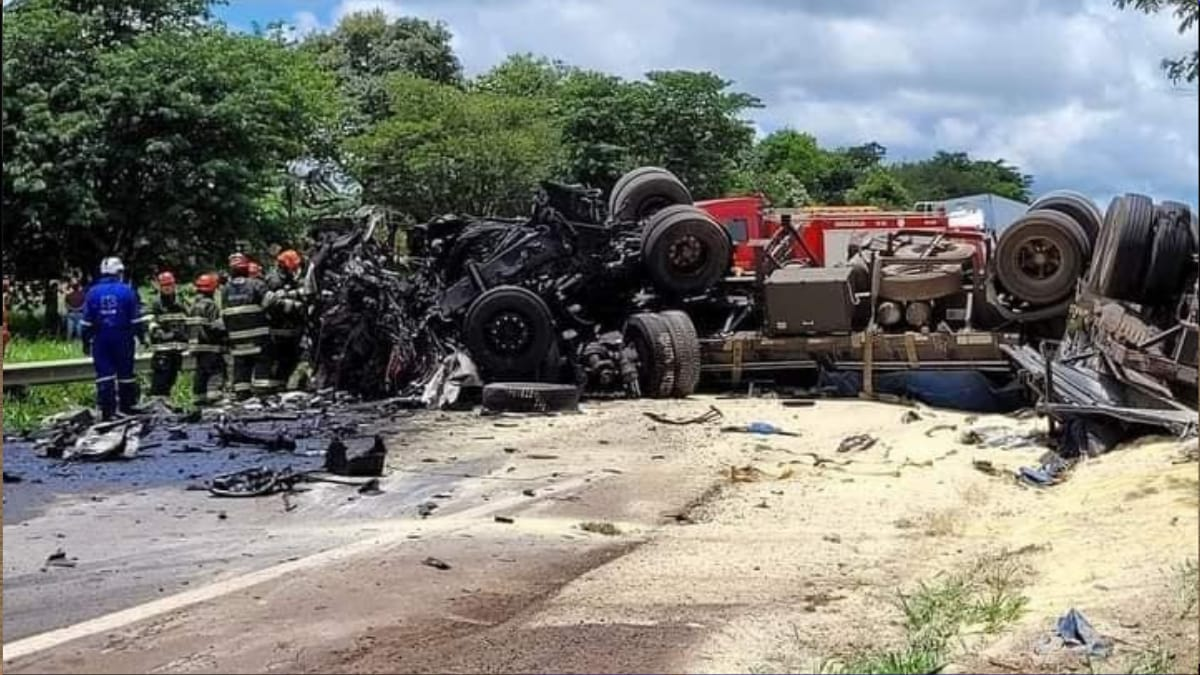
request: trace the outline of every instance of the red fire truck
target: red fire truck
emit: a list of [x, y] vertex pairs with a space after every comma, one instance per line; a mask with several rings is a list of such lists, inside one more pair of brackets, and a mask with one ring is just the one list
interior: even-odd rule
[[900, 212], [862, 206], [832, 207], [814, 207], [799, 209], [770, 209], [759, 195], [702, 201], [695, 203], [729, 231], [734, 244], [734, 274], [753, 274], [764, 249], [784, 227], [796, 228], [791, 254], [794, 259], [811, 266], [824, 267], [846, 262], [851, 241], [863, 235], [879, 235], [901, 230], [944, 231], [953, 239], [977, 242], [978, 262], [981, 268], [986, 261], [986, 234], [981, 220], [968, 218], [960, 222], [941, 210], [933, 209]]

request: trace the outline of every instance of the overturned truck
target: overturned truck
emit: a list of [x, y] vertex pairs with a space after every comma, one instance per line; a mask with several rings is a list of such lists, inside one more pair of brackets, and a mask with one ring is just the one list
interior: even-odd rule
[[[871, 395], [889, 372], [970, 371], [999, 384], [1010, 380], [1021, 347], [1064, 336], [1067, 308], [1086, 305], [1088, 287], [1102, 297], [1116, 295], [1135, 278], [1117, 262], [1145, 256], [1142, 295], [1170, 297], [1176, 312], [1125, 307], [1172, 334], [1152, 342], [1149, 327], [1123, 343], [1139, 353], [1188, 352], [1186, 336], [1193, 335], [1195, 294], [1186, 293], [1195, 271], [1195, 217], [1169, 202], [1146, 213], [1140, 198], [1125, 198], [1104, 214], [1074, 192], [1045, 196], [997, 242], [987, 233], [911, 229], [851, 241], [846, 263], [820, 268], [792, 255], [800, 229], [785, 227], [765, 249], [753, 276], [729, 276], [734, 243], [728, 230], [694, 204], [686, 187], [667, 170], [647, 166], [623, 176], [608, 196], [579, 186], [544, 182], [527, 218], [444, 216], [406, 230], [408, 256], [394, 256], [396, 228], [378, 212], [364, 211], [318, 225], [308, 284], [319, 299], [311, 340], [318, 383], [370, 396], [427, 394], [432, 381], [567, 383], [594, 395], [680, 397], [693, 393], [703, 373], [735, 382], [791, 372], [852, 371], [856, 389]], [[1147, 217], [1178, 221], [1178, 227], [1138, 225]], [[1129, 238], [1152, 237], [1135, 248]]]
[[385, 216], [365, 211], [318, 224], [308, 283], [318, 301], [311, 339], [317, 383], [372, 396], [418, 391], [450, 360], [460, 364], [466, 354], [483, 381], [564, 382], [586, 387], [589, 392], [634, 396], [687, 396], [694, 391], [700, 376], [700, 350], [695, 323], [683, 309], [700, 297], [708, 303], [728, 270], [732, 247], [728, 234], [705, 213], [691, 206], [691, 194], [675, 176], [662, 169], [643, 168], [623, 176], [605, 202], [599, 191], [556, 183], [544, 183], [527, 218], [510, 219], [445, 216], [407, 231], [408, 257], [393, 257], [394, 227], [382, 238]]

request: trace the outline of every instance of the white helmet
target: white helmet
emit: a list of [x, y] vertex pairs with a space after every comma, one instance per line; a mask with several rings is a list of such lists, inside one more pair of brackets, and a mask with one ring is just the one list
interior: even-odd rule
[[117, 276], [123, 274], [125, 268], [123, 263], [119, 257], [107, 257], [103, 259], [100, 265], [100, 274], [107, 275]]

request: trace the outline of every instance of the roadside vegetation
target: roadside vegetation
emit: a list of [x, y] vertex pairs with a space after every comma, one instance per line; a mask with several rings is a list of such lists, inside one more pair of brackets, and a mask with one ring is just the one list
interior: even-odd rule
[[[998, 634], [1021, 617], [1029, 600], [1022, 592], [1024, 570], [1011, 555], [1001, 554], [980, 560], [965, 571], [939, 575], [909, 591], [899, 593], [893, 604], [902, 617], [903, 635], [896, 644], [832, 658], [819, 663], [803, 662], [794, 654], [786, 654], [754, 669], [755, 672], [816, 672], [834, 674], [868, 673], [875, 674], [919, 674], [939, 672], [947, 665], [970, 636]], [[801, 652], [800, 636], [796, 635], [795, 651]]]
[[[95, 405], [95, 386], [90, 381], [17, 388], [5, 386], [3, 394], [3, 428], [5, 433], [22, 434], [34, 430], [43, 418], [79, 407], [91, 407]], [[14, 337], [10, 343], [4, 360], [5, 364], [14, 364], [79, 358], [83, 356], [79, 342], [58, 339]], [[190, 373], [183, 372], [172, 394], [171, 405], [186, 410], [192, 407], [191, 394], [192, 378]], [[149, 386], [148, 375], [140, 375], [144, 400]]]

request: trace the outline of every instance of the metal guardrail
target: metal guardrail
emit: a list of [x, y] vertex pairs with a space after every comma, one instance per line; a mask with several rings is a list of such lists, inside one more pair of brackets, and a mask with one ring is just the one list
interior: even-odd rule
[[[95, 374], [92, 358], [80, 358], [63, 360], [32, 362], [13, 364], [3, 364], [3, 387], [33, 386], [95, 380]], [[139, 354], [135, 360], [135, 371], [140, 372], [150, 372], [151, 354]], [[183, 370], [193, 370], [195, 361], [189, 356], [184, 357]]]

